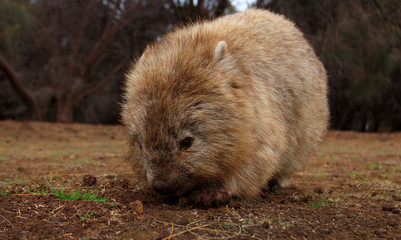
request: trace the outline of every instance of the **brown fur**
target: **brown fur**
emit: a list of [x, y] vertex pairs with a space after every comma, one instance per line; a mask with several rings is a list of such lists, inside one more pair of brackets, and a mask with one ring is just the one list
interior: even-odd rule
[[[151, 187], [155, 179], [164, 179], [173, 190], [174, 196], [186, 196], [192, 201], [207, 205], [224, 202], [233, 197], [247, 198], [256, 196], [274, 177], [282, 187], [290, 184], [292, 174], [299, 169], [320, 141], [326, 130], [328, 117], [326, 72], [310, 46], [293, 23], [281, 16], [263, 10], [249, 10], [245, 12], [223, 17], [213, 21], [196, 24], [171, 32], [161, 41], [147, 47], [143, 55], [127, 75], [122, 116], [123, 121], [130, 135], [130, 158], [136, 172], [146, 180]], [[180, 149], [180, 142], [187, 137], [193, 137], [193, 145], [185, 150]]]

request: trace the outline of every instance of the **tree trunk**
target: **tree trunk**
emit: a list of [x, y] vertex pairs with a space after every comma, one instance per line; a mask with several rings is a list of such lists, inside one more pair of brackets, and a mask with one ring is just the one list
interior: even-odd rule
[[75, 102], [77, 100], [71, 97], [61, 97], [57, 99], [57, 111], [56, 120], [57, 122], [68, 123], [72, 123], [74, 120], [74, 112]]
[[36, 100], [28, 91], [24, 86], [17, 74], [8, 62], [0, 55], [0, 69], [2, 69], [5, 73], [7, 77], [10, 81], [14, 89], [23, 101], [27, 107], [29, 112], [30, 112], [30, 118], [34, 120], [43, 120], [38, 104]]

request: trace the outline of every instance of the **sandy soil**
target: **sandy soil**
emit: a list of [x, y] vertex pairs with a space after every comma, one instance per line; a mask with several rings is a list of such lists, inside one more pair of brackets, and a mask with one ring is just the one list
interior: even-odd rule
[[[153, 193], [143, 186], [135, 182], [129, 165], [124, 159], [126, 149], [124, 132], [121, 126], [113, 126], [27, 122], [0, 121], [0, 239], [230, 239], [401, 239], [401, 133], [373, 134], [333, 131], [329, 132], [323, 143], [304, 168], [296, 174], [293, 186], [287, 189], [276, 189], [273, 193], [265, 192], [257, 199], [232, 201], [218, 208], [201, 209], [178, 202], [170, 202]], [[103, 204], [92, 200], [63, 200], [53, 194], [52, 190], [71, 192], [79, 190], [84, 193], [90, 191], [107, 201]]]

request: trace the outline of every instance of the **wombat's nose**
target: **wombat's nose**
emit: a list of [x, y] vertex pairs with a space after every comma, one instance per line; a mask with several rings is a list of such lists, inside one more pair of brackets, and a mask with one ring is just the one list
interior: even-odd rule
[[157, 192], [163, 195], [171, 195], [173, 191], [172, 189], [166, 181], [161, 179], [156, 179], [153, 183], [153, 189]]

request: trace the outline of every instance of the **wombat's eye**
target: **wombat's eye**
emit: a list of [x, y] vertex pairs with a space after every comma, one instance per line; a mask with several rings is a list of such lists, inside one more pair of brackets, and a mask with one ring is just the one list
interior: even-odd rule
[[189, 148], [189, 146], [190, 148], [193, 142], [193, 138], [191, 137], [185, 137], [180, 143], [180, 150], [185, 150]]

